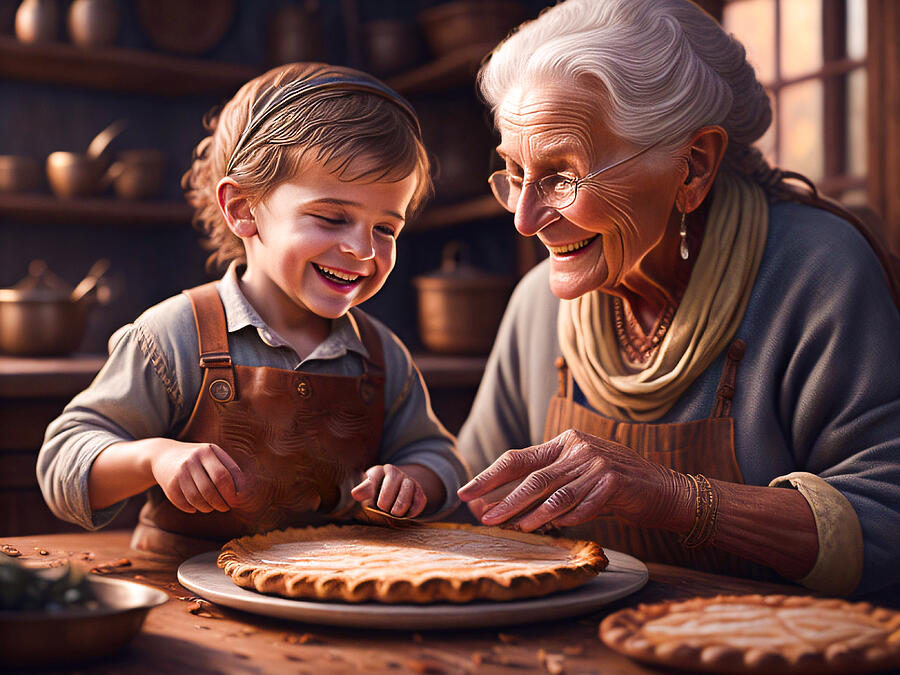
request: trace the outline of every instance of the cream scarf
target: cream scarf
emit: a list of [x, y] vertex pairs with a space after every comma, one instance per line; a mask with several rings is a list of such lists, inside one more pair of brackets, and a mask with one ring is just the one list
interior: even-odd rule
[[558, 336], [563, 356], [590, 404], [600, 413], [613, 418], [652, 421], [664, 415], [683, 393], [729, 343], [741, 322], [754, 282], [767, 237], [769, 212], [765, 192], [759, 185], [723, 167], [716, 179], [708, 221], [700, 252], [684, 295], [658, 351], [645, 370], [630, 374], [622, 362], [613, 324], [612, 296], [595, 290], [573, 300], [561, 300], [558, 317]]

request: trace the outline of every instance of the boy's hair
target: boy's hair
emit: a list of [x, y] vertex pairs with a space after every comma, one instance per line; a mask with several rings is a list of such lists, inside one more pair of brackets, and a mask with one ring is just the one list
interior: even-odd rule
[[206, 262], [209, 269], [221, 269], [234, 260], [245, 260], [243, 242], [230, 231], [218, 207], [215, 188], [225, 175], [233, 178], [254, 207], [282, 183], [301, 173], [308, 163], [315, 160], [343, 181], [396, 182], [414, 173], [418, 183], [406, 214], [407, 220], [414, 218], [432, 192], [430, 165], [414, 113], [408, 103], [376, 78], [357, 70], [316, 63], [294, 63], [277, 67], [246, 83], [221, 109], [212, 109], [204, 119], [204, 127], [211, 133], [194, 148], [192, 166], [181, 178], [186, 197], [195, 210], [194, 223], [204, 236], [203, 246], [213, 251]]

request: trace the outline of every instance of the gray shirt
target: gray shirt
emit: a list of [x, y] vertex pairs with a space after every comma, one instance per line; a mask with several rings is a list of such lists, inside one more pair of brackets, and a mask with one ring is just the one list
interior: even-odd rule
[[[127, 500], [96, 512], [90, 508], [87, 485], [90, 468], [97, 455], [112, 443], [152, 437], [176, 437], [187, 423], [200, 390], [202, 374], [198, 361], [198, 336], [189, 299], [181, 293], [147, 310], [133, 323], [118, 330], [110, 340], [110, 356], [90, 386], [71, 401], [60, 416], [48, 426], [37, 464], [37, 475], [46, 502], [57, 517], [93, 530], [107, 525], [124, 506]], [[457, 506], [456, 489], [468, 479], [467, 469], [454, 450], [454, 440], [432, 413], [422, 377], [403, 344], [390, 330], [372, 317], [383, 348], [385, 364], [385, 415], [378, 463], [420, 464], [434, 471], [444, 484], [447, 499], [431, 519], [441, 518]], [[264, 322], [239, 289], [236, 266], [232, 265], [217, 286], [226, 314], [229, 348], [235, 365], [263, 366], [321, 374], [361, 376], [368, 353], [347, 315], [333, 321], [330, 335], [307, 357], [301, 360], [293, 348]]]
[[[900, 583], [900, 315], [892, 300], [881, 267], [871, 248], [853, 226], [830, 213], [793, 202], [771, 206], [769, 232], [764, 255], [745, 314], [735, 336], [747, 342], [746, 352], [738, 367], [733, 409], [735, 454], [746, 484], [766, 486], [777, 477], [799, 471], [815, 474], [846, 496], [859, 518], [865, 554], [858, 594]], [[459, 436], [459, 449], [475, 474], [507, 450], [541, 443], [549, 401], [558, 389], [554, 360], [561, 354], [556, 331], [559, 300], [550, 292], [546, 262], [530, 272], [517, 288], [505, 315], [471, 413]], [[725, 356], [721, 354], [658, 422], [685, 422], [710, 416]]]

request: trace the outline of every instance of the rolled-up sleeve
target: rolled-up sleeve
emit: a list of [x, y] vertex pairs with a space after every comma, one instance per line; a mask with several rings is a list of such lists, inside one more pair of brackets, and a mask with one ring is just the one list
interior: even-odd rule
[[159, 376], [164, 366], [159, 354], [155, 352], [152, 337], [138, 327], [132, 326], [116, 333], [116, 342], [108, 359], [89, 387], [74, 398], [48, 427], [39, 453], [36, 470], [39, 484], [46, 502], [56, 516], [90, 530], [104, 527], [123, 509], [127, 500], [98, 511], [91, 510], [88, 489], [88, 478], [93, 461], [105, 448], [114, 443], [165, 434], [177, 412], [172, 381]]

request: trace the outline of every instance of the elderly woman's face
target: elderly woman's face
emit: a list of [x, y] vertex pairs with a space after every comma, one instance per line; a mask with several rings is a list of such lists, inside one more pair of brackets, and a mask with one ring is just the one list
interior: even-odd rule
[[599, 114], [597, 96], [581, 87], [557, 84], [510, 91], [497, 110], [496, 121], [502, 138], [498, 150], [511, 177], [522, 179], [525, 186], [516, 206], [515, 226], [524, 236], [536, 235], [550, 252], [550, 289], [560, 298], [571, 299], [598, 288], [608, 290], [630, 285], [638, 276], [657, 277], [649, 268], [655, 259], [651, 252], [661, 244], [668, 230], [679, 180], [678, 163], [662, 150], [654, 149], [615, 167], [578, 188], [576, 200], [570, 206], [557, 210], [543, 206], [532, 182], [556, 172], [579, 178], [636, 153], [640, 148], [613, 135]]

